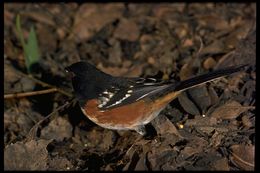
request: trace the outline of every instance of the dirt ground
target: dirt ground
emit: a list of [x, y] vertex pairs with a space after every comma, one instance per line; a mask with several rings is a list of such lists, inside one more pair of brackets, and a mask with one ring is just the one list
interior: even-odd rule
[[[74, 3], [32, 3], [4, 3], [4, 124], [4, 170], [11, 170], [254, 170], [255, 150], [255, 96], [256, 68], [255, 64], [256, 56], [255, 52], [256, 32], [256, 3], [147, 3], [108, 3], [104, 4], [84, 3], [80, 4]], [[151, 124], [147, 125], [149, 136], [143, 137], [134, 131], [116, 131], [105, 129], [94, 124], [83, 115], [78, 105], [75, 101], [70, 79], [65, 72], [64, 67], [81, 60], [88, 61], [104, 72], [117, 76], [136, 77], [143, 77], [154, 76], [160, 79], [172, 79], [180, 81], [202, 73], [233, 65], [249, 64], [247, 69], [210, 83], [189, 90], [170, 103]], [[23, 36], [27, 39], [33, 25], [37, 38], [40, 55], [39, 59], [29, 73], [25, 60], [25, 54], [17, 28], [16, 20], [19, 13]], [[38, 91], [47, 91], [40, 95]], [[29, 94], [23, 97], [22, 93]]]

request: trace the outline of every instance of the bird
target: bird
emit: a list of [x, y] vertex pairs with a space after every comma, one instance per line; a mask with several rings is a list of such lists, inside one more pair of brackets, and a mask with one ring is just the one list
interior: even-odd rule
[[248, 65], [238, 65], [225, 68], [199, 75], [183, 81], [163, 80], [149, 77], [145, 78], [141, 77], [123, 77], [113, 76], [100, 70], [93, 65], [85, 61], [79, 61], [65, 68], [65, 71], [69, 73], [71, 77], [72, 85], [76, 98], [83, 113], [89, 119], [96, 124], [104, 128], [114, 130], [134, 130], [142, 136], [146, 135], [145, 125], [151, 122], [156, 117], [157, 117], [164, 108], [181, 93], [186, 90], [216, 79], [238, 72], [244, 69]]

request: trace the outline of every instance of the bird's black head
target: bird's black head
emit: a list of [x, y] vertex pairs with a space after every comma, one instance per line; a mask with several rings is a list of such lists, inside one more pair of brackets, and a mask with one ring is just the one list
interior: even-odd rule
[[66, 72], [70, 73], [72, 77], [72, 83], [76, 96], [79, 100], [84, 99], [90, 99], [98, 97], [99, 93], [103, 92], [106, 88], [106, 87], [110, 85], [113, 80], [113, 77], [99, 70], [94, 66], [86, 62], [81, 61], [73, 64], [65, 68]]

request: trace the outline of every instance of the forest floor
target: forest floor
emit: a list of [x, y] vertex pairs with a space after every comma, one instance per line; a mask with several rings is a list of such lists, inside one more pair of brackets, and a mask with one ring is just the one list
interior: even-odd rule
[[[255, 95], [256, 69], [255, 64], [256, 56], [255, 52], [256, 32], [256, 3], [250, 3], [136, 3], [110, 3], [102, 4], [85, 3], [81, 4], [73, 3], [4, 3], [4, 125], [4, 170], [11, 170], [254, 170], [255, 150]], [[70, 79], [65, 72], [64, 68], [80, 60], [87, 61], [101, 70], [114, 76], [137, 77], [145, 77], [152, 76], [166, 80], [171, 78], [178, 81], [207, 72], [229, 66], [244, 64], [249, 64], [247, 69], [210, 83], [189, 90], [170, 103], [147, 127], [149, 137], [142, 137], [134, 131], [117, 131], [105, 129], [94, 124], [82, 114], [77, 102], [70, 103], [74, 96]], [[35, 51], [38, 45], [39, 57], [27, 63], [25, 49], [22, 43], [19, 30], [18, 13], [20, 17], [21, 31], [26, 41], [30, 38], [31, 28], [34, 27], [38, 43], [33, 45], [31, 53]], [[46, 118], [43, 122], [38, 123], [51, 113], [51, 118]], [[25, 92], [29, 96], [21, 96]], [[45, 94], [38, 93], [44, 90]]]

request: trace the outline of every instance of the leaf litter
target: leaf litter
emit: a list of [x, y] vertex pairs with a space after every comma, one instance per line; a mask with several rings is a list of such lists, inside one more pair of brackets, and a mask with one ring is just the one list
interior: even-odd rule
[[29, 33], [32, 22], [38, 39], [41, 56], [39, 63], [40, 71], [35, 77], [54, 86], [63, 87], [66, 91], [71, 92], [70, 80], [66, 76], [63, 68], [81, 59], [92, 63], [102, 70], [113, 75], [133, 77], [143, 77], [152, 76], [179, 81], [212, 70], [232, 65], [247, 64], [251, 65], [246, 71], [234, 74], [219, 81], [197, 88], [191, 89], [172, 102], [152, 124], [156, 133], [147, 137], [141, 137], [133, 131], [112, 131], [99, 127], [84, 117], [77, 104], [70, 105], [63, 110], [55, 113], [55, 118], [43, 123], [35, 132], [34, 138], [27, 138], [31, 127], [68, 100], [69, 96], [58, 92], [42, 96], [27, 97], [22, 99], [9, 99], [4, 101], [4, 170], [11, 170], [127, 170], [254, 170], [255, 130], [255, 89], [256, 71], [255, 62], [256, 58], [255, 49], [256, 35], [255, 31], [256, 3], [208, 3], [204, 4], [196, 3], [153, 3], [149, 4], [121, 3], [110, 3], [106, 4], [84, 3], [50, 4], [46, 3], [32, 4], [4, 3], [4, 90], [5, 94], [37, 90], [46, 88], [25, 75], [21, 76], [18, 71], [26, 72], [25, 60], [22, 47], [18, 42], [17, 34], [15, 30], [15, 19], [18, 13], [22, 16], [21, 24], [25, 35]]

